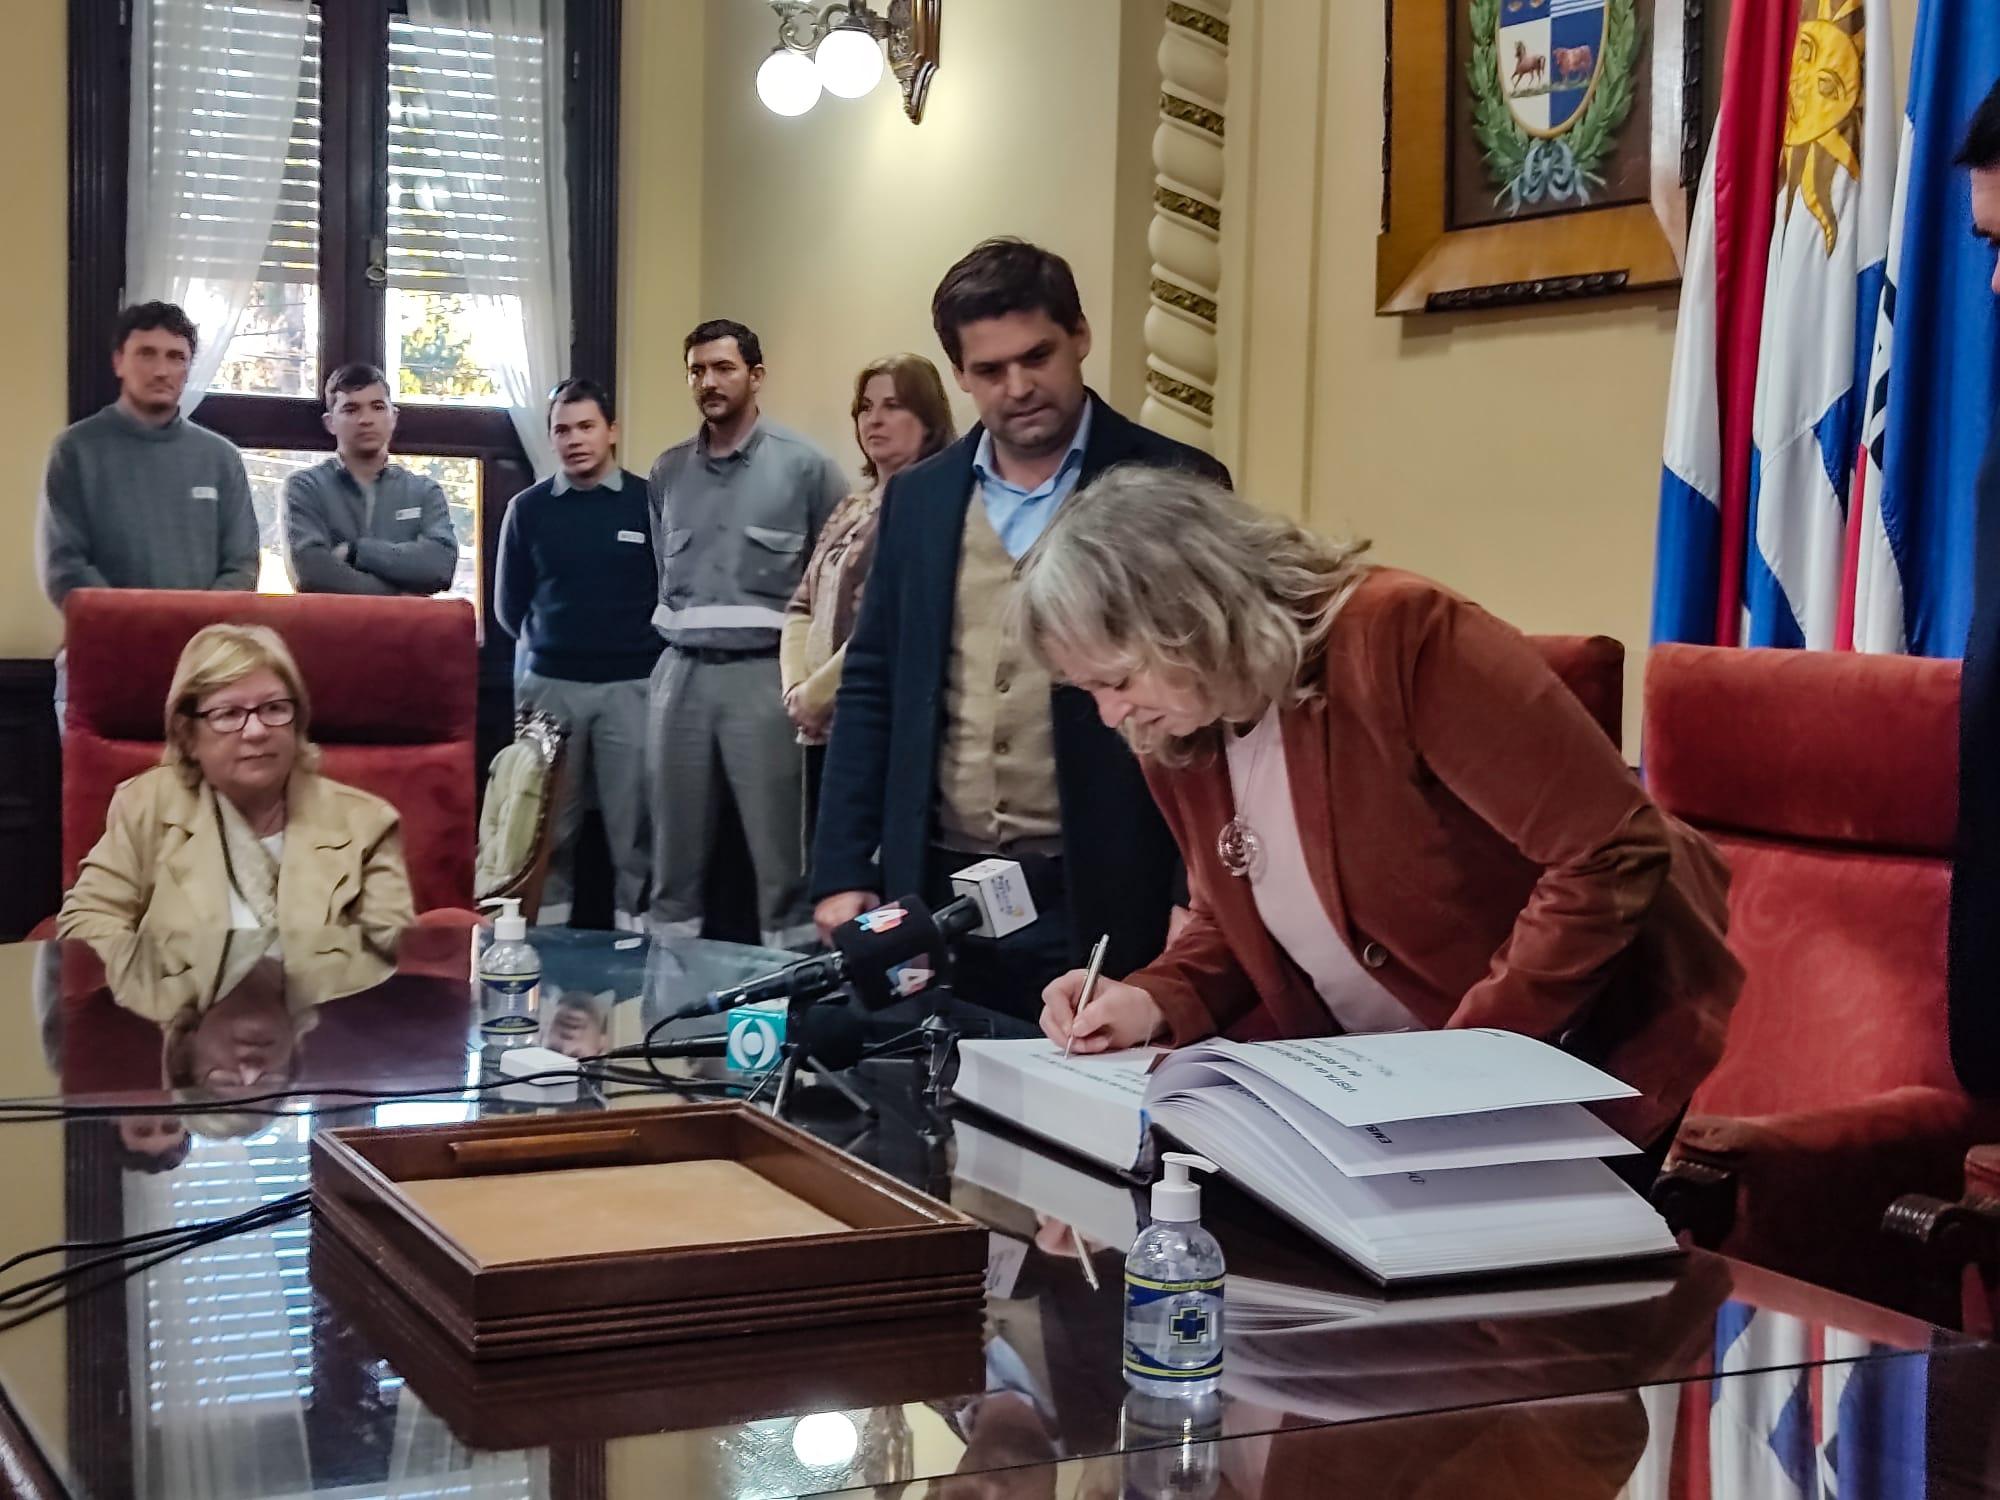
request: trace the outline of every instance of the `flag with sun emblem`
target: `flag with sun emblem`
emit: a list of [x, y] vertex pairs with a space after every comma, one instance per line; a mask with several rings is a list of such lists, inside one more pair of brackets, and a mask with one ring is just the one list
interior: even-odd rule
[[1841, 609], [1847, 507], [1860, 449], [1868, 368], [1884, 278], [1899, 151], [1888, 0], [1802, 0], [1787, 86], [1775, 226], [1772, 237], [1752, 431], [1755, 440], [1744, 595], [1748, 618], [1746, 645], [1833, 648]]

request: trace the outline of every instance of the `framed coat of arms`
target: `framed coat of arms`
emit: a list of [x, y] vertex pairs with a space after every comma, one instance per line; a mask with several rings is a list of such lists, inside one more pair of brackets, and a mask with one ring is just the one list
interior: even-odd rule
[[1702, 0], [1388, 0], [1383, 230], [1378, 243], [1377, 307], [1384, 314], [1458, 310], [1574, 299], [1678, 283], [1704, 139]]

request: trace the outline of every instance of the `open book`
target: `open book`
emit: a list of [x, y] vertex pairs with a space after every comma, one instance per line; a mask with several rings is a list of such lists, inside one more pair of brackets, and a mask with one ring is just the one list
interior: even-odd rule
[[1604, 1166], [1601, 1158], [1637, 1150], [1583, 1107], [1585, 1102], [1631, 1096], [1635, 1090], [1558, 1049], [1514, 1033], [1471, 1029], [1249, 1044], [1217, 1040], [1166, 1053], [1153, 1049], [1067, 1060], [1046, 1040], [961, 1042], [957, 1096], [1043, 1138], [1125, 1173], [1143, 1166], [1149, 1124], [1209, 1157], [1241, 1188], [1296, 1223], [1381, 1283], [1645, 1257], [1674, 1250], [1673, 1236], [1655, 1211]]

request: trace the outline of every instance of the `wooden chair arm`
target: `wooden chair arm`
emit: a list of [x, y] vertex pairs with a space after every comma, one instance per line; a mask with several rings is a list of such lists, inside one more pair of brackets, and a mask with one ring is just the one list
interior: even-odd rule
[[1676, 1234], [1686, 1233], [1697, 1247], [1712, 1250], [1719, 1249], [1735, 1227], [1739, 1186], [1735, 1172], [1725, 1166], [1682, 1157], [1668, 1161], [1655, 1181], [1649, 1199]]

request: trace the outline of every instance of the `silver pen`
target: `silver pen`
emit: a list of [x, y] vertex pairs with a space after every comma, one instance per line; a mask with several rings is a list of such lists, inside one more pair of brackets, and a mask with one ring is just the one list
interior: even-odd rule
[[1078, 1026], [1084, 1011], [1092, 997], [1099, 978], [1109, 939], [1107, 932], [1095, 944], [1089, 958], [1083, 984], [1064, 1051], [1065, 1058], [1070, 1056]]

